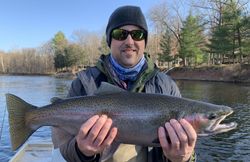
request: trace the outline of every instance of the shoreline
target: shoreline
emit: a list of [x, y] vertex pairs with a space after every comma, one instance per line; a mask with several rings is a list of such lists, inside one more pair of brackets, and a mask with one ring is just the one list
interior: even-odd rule
[[[201, 81], [206, 81], [221, 82], [242, 83], [250, 83], [250, 64], [237, 64], [233, 65], [220, 65], [212, 66], [190, 67], [175, 67], [166, 72], [165, 73], [170, 76], [175, 80], [180, 80]], [[0, 76], [52, 76], [58, 78], [68, 78], [73, 79], [76, 77], [76, 73], [68, 72], [57, 72], [59, 73], [53, 72], [55, 73], [48, 73], [44, 74], [36, 73], [30, 74], [32, 73], [0, 73]], [[164, 72], [167, 69], [163, 69]]]
[[0, 73], [0, 76], [52, 76], [60, 78], [74, 77], [76, 75], [73, 73], [69, 72], [66, 72], [62, 73], [43, 73], [45, 74], [37, 73]]
[[176, 80], [185, 80], [204, 81], [227, 82], [238, 83], [250, 83], [250, 65], [248, 64], [242, 64], [244, 65], [239, 64], [235, 64], [236, 65], [211, 66], [213, 67], [206, 66], [200, 67], [176, 67], [169, 71], [167, 74]]
[[49, 76], [56, 75], [53, 73], [43, 73], [45, 74], [39, 73], [0, 73], [0, 76]]

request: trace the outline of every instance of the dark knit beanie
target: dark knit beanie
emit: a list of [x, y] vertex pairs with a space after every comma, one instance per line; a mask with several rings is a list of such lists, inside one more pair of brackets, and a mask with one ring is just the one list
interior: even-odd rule
[[111, 14], [106, 29], [106, 40], [109, 47], [110, 47], [111, 41], [112, 40], [111, 35], [112, 30], [113, 30], [122, 26], [127, 25], [134, 25], [139, 27], [145, 30], [146, 31], [145, 46], [147, 43], [148, 29], [146, 21], [144, 16], [140, 8], [141, 7], [133, 6], [123, 6], [118, 8]]

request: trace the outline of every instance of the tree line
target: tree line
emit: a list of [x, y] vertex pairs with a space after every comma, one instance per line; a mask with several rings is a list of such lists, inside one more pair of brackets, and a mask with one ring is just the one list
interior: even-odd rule
[[[227, 64], [243, 63], [250, 64], [250, 23], [249, 4], [248, 0], [201, 0], [196, 2], [188, 1], [190, 8], [188, 13], [182, 12], [184, 7], [183, 3], [187, 3], [187, 1], [176, 1], [171, 5], [166, 2], [154, 6], [148, 11], [147, 18], [153, 26], [153, 31], [150, 30], [148, 44], [146, 50], [158, 65], [169, 68], [173, 66], [195, 66], [204, 65]], [[62, 31], [57, 32], [51, 40], [37, 48], [14, 50], [8, 53], [0, 52], [0, 73], [5, 73], [46, 74], [60, 71], [77, 70], [85, 67], [94, 65], [100, 54], [109, 54], [109, 49], [106, 43], [106, 39], [104, 34], [91, 33], [79, 30], [73, 33], [73, 40], [68, 40]]]
[[[175, 15], [169, 13], [170, 9], [166, 4], [161, 4], [153, 8], [150, 15], [151, 19], [157, 24], [158, 38], [159, 41], [158, 60], [163, 63], [171, 63], [171, 66], [175, 65], [188, 66], [196, 66], [204, 64], [208, 65], [221, 64], [250, 63], [250, 24], [249, 1], [237, 0], [211, 0], [197, 1], [191, 5], [192, 7], [184, 20], [181, 16], [178, 5], [174, 9]], [[160, 15], [166, 15], [163, 17]]]

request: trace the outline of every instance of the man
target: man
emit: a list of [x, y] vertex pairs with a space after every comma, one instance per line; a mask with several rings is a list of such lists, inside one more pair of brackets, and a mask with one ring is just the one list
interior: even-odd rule
[[[148, 36], [148, 30], [145, 18], [140, 8], [135, 6], [124, 6], [116, 9], [110, 17], [106, 30], [107, 43], [111, 50], [111, 54], [107, 55], [102, 55], [100, 59], [95, 67], [91, 67], [84, 71], [79, 72], [76, 79], [72, 83], [68, 97], [87, 95], [92, 95], [99, 86], [101, 82], [105, 81], [132, 92], [159, 93], [181, 97], [178, 87], [170, 77], [163, 73], [159, 72], [149, 56], [144, 51], [147, 44]], [[175, 162], [194, 161], [194, 149], [197, 136], [195, 131], [191, 125], [184, 119], [178, 120], [172, 119], [159, 128], [158, 132], [161, 148], [149, 148], [140, 146], [121, 144], [112, 156], [105, 162], [157, 162], [170, 161]], [[112, 119], [104, 115], [101, 116], [95, 115], [82, 124], [78, 134], [75, 137], [64, 131], [57, 128], [53, 130], [53, 140], [55, 147], [59, 147], [62, 155], [68, 161], [75, 161], [90, 162], [101, 161], [103, 153], [113, 146], [118, 131], [120, 130], [112, 126]], [[165, 136], [168, 132], [169, 139]]]

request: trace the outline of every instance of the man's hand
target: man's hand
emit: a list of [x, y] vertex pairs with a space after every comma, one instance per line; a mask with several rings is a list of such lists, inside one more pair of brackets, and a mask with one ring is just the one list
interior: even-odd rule
[[117, 128], [111, 128], [112, 124], [112, 119], [109, 118], [105, 115], [100, 116], [96, 115], [89, 119], [83, 124], [82, 125], [76, 137], [76, 139], [78, 147], [82, 153], [86, 156], [92, 156], [99, 153], [103, 152], [103, 150], [107, 147], [111, 145], [117, 134]]
[[[162, 149], [166, 158], [172, 161], [173, 162], [185, 162], [189, 160], [194, 150], [195, 144], [197, 139], [197, 135], [191, 124], [186, 121], [185, 119], [181, 119], [180, 121], [174, 120], [176, 119], [171, 119], [170, 122], [166, 122], [165, 125], [165, 129], [161, 126], [158, 131], [158, 135]], [[167, 138], [166, 131], [168, 132], [168, 136]]]

